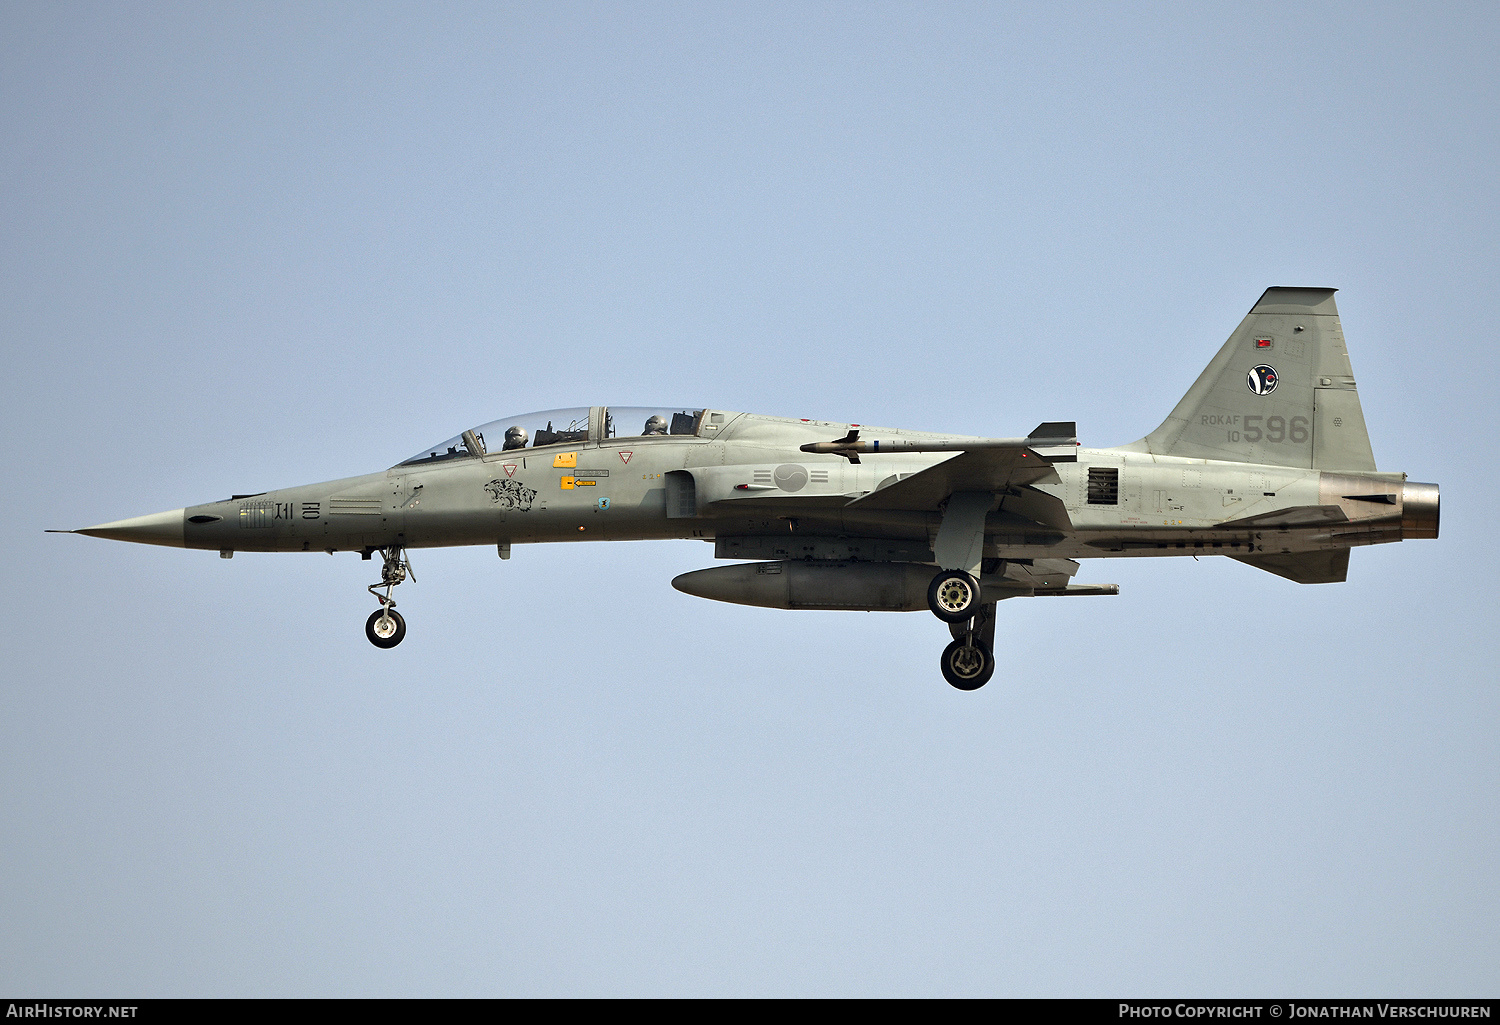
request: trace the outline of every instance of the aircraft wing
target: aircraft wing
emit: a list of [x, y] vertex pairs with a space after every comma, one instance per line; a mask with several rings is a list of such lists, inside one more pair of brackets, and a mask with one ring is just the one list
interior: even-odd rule
[[920, 511], [932, 510], [953, 493], [963, 491], [984, 491], [997, 492], [1056, 476], [1056, 471], [1044, 459], [1028, 454], [1023, 445], [1013, 449], [994, 448], [965, 452], [852, 501], [849, 505], [863, 508]]
[[[1052, 461], [1076, 461], [1073, 423], [1042, 424], [1028, 438], [1009, 440], [982, 440], [954, 457], [880, 488], [850, 503], [853, 507], [914, 511], [933, 510], [955, 492], [1001, 492], [1018, 489], [1041, 480], [1058, 480]], [[1062, 505], [1050, 496], [1028, 489], [1024, 497], [1032, 499], [1027, 505]], [[1046, 515], [1031, 515], [1027, 517], [1045, 522], [1056, 518], [1056, 510], [1048, 509]]]

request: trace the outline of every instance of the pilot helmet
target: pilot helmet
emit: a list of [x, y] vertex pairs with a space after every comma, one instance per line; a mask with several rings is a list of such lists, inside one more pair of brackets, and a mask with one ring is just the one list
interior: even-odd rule
[[505, 432], [504, 449], [512, 449], [525, 447], [528, 441], [528, 432], [521, 426], [510, 426]]
[[668, 423], [665, 417], [658, 414], [654, 414], [648, 418], [645, 424], [644, 435], [664, 435], [668, 433]]

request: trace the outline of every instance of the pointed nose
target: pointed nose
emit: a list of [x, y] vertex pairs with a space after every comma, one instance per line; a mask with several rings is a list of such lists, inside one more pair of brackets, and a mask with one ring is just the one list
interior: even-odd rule
[[109, 539], [142, 543], [183, 547], [184, 543], [185, 508], [174, 510], [107, 523], [74, 531], [79, 534]]

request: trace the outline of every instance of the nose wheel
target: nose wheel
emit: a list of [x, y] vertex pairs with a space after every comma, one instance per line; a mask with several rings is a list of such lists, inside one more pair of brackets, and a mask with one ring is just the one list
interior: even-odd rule
[[[395, 603], [391, 595], [394, 587], [405, 581], [409, 575], [415, 581], [408, 558], [401, 547], [393, 546], [380, 550], [383, 560], [381, 581], [367, 588], [382, 606], [367, 619], [365, 630], [368, 639], [374, 646], [385, 649], [393, 648], [403, 640], [406, 634], [406, 625], [404, 619], [395, 609]], [[383, 587], [385, 594], [378, 593]]]
[[371, 614], [366, 623], [366, 634], [371, 643], [380, 648], [392, 648], [402, 641], [406, 633], [406, 625], [402, 616], [387, 606]]

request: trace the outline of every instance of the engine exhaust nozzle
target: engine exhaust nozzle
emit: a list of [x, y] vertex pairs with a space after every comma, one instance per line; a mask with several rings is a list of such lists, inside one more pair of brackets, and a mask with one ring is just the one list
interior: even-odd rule
[[1438, 484], [1406, 482], [1402, 485], [1403, 493], [1401, 531], [1403, 539], [1436, 539], [1439, 535], [1440, 496]]

